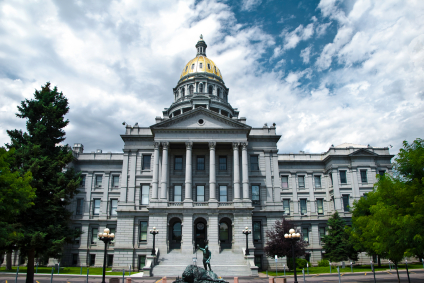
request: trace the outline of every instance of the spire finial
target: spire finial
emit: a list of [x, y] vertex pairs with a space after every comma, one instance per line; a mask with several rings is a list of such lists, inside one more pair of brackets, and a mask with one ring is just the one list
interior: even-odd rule
[[203, 35], [201, 33], [200, 38], [201, 39], [203, 39]]

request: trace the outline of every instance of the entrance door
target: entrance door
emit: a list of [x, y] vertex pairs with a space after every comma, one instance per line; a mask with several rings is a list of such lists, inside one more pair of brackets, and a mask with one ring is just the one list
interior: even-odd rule
[[182, 230], [181, 223], [179, 221], [172, 224], [170, 239], [170, 249], [181, 249]]
[[200, 221], [195, 224], [195, 238], [196, 248], [198, 244], [202, 248], [206, 247], [204, 242], [206, 239], [206, 223], [202, 221]]
[[223, 221], [220, 222], [219, 227], [219, 236], [221, 249], [231, 249], [232, 247], [231, 227], [231, 226], [228, 221], [223, 220]]

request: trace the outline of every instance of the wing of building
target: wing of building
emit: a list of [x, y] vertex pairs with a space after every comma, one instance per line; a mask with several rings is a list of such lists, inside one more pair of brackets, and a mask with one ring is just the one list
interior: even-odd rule
[[[277, 143], [282, 136], [276, 133], [276, 125], [252, 128], [229, 102], [229, 90], [225, 85], [221, 71], [206, 55], [207, 44], [202, 38], [196, 43], [197, 56], [185, 65], [173, 93], [175, 100], [151, 126], [127, 125], [121, 137], [124, 143], [123, 153], [84, 152], [81, 143], [73, 147], [75, 158], [73, 166], [82, 173], [83, 179], [80, 190], [69, 209], [73, 211], [73, 226], [84, 233], [73, 244], [66, 247], [63, 265], [102, 266], [104, 244], [97, 240], [97, 233], [107, 227], [117, 236], [108, 250], [107, 264], [115, 269], [144, 269], [156, 276], [181, 275], [186, 265], [192, 263], [194, 247], [208, 240], [212, 256], [212, 268], [220, 275], [254, 274], [275, 264], [273, 259], [267, 258], [263, 251], [266, 241], [265, 233], [283, 216], [296, 222], [302, 237], [310, 244], [307, 248], [309, 260], [314, 263], [322, 259], [321, 237], [326, 233], [328, 219], [336, 210], [349, 221], [351, 215], [349, 208], [353, 202], [372, 190], [377, 174], [391, 173], [391, 156], [387, 147], [382, 148], [350, 144], [330, 147], [325, 153], [300, 153], [278, 154]], [[250, 253], [247, 262], [244, 253], [246, 238], [242, 231], [245, 227], [253, 231], [248, 238]], [[153, 237], [149, 232], [154, 226], [159, 232], [155, 238], [155, 247], [160, 256], [152, 257]]]

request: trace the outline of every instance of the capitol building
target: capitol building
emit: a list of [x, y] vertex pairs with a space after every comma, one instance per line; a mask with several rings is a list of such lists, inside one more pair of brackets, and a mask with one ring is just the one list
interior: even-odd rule
[[[114, 242], [108, 247], [107, 265], [115, 270], [129, 269], [144, 271], [146, 276], [180, 275], [196, 256], [194, 246], [203, 246], [206, 239], [212, 254], [211, 267], [218, 275], [256, 275], [258, 271], [275, 267], [275, 261], [264, 254], [266, 231], [272, 229], [275, 222], [283, 217], [294, 221], [303, 239], [308, 242], [306, 258], [315, 265], [323, 256], [321, 237], [327, 233], [327, 219], [336, 211], [349, 222], [353, 202], [372, 190], [378, 174], [391, 173], [391, 155], [387, 147], [374, 147], [347, 143], [331, 147], [324, 153], [278, 153], [277, 144], [281, 137], [274, 124], [253, 128], [230, 103], [231, 97], [220, 69], [206, 54], [207, 45], [201, 36], [196, 45], [196, 56], [183, 67], [180, 78], [170, 94], [174, 96], [174, 102], [157, 117], [152, 125], [126, 125], [121, 137], [124, 145], [122, 153], [85, 152], [82, 144], [75, 144], [73, 148], [75, 159], [71, 166], [82, 174], [81, 188], [69, 208], [73, 213], [71, 226], [84, 233], [71, 244], [66, 245], [64, 255], [61, 261], [62, 266], [103, 266], [104, 243], [97, 239], [97, 234], [107, 227], [116, 235]], [[242, 232], [247, 226], [252, 232], [248, 237], [249, 255], [245, 255], [246, 237]], [[154, 226], [159, 232], [155, 238], [155, 255], [152, 255], [153, 237], [149, 232]], [[201, 265], [201, 252], [197, 263]], [[277, 263], [283, 265], [285, 259]]]

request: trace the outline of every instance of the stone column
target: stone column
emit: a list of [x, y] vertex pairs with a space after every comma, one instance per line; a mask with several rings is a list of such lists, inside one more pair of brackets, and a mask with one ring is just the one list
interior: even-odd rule
[[185, 176], [185, 198], [184, 202], [192, 202], [192, 149], [193, 143], [191, 142], [186, 142], [186, 166], [185, 171], [186, 169]]
[[352, 168], [351, 170], [352, 188], [353, 200], [361, 198], [360, 197], [360, 193], [358, 179], [358, 172], [357, 168]]
[[242, 178], [243, 196], [243, 200], [246, 201], [250, 201], [249, 194], [249, 185], [248, 166], [248, 161], [247, 148], [248, 142], [243, 142], [242, 144], [241, 142], [242, 148]]
[[234, 143], [232, 144], [233, 148], [234, 166], [234, 172], [233, 176], [234, 180], [234, 201], [240, 201], [240, 177], [239, 158], [239, 150], [238, 148], [240, 144], [238, 143]]
[[158, 142], [154, 142], [154, 165], [153, 169], [152, 188], [152, 199], [158, 199], [158, 186], [159, 166], [159, 147], [160, 143]]
[[216, 202], [216, 169], [215, 154], [216, 142], [209, 142], [210, 156], [210, 163], [209, 170], [210, 168], [209, 179], [209, 187], [210, 195], [209, 202]]
[[167, 179], [168, 171], [168, 151], [169, 143], [167, 142], [162, 142], [162, 146], [163, 150], [162, 155], [162, 166], [161, 189], [161, 200], [166, 200], [167, 198], [167, 183], [168, 177]]
[[335, 210], [336, 210], [340, 212], [342, 211], [341, 200], [341, 198], [339, 184], [338, 172], [337, 169], [334, 169], [329, 173], [332, 174], [333, 184], [333, 195], [335, 202]]
[[311, 215], [316, 213], [316, 203], [314, 191], [313, 181], [313, 177], [314, 177], [312, 172], [307, 172], [307, 181], [309, 189], [309, 197], [310, 209]]
[[271, 170], [270, 151], [266, 150], [264, 152], [265, 168], [266, 172], [266, 183], [265, 181], [267, 192], [267, 196], [266, 200], [268, 203], [272, 203], [274, 201], [273, 197], [272, 178]]

